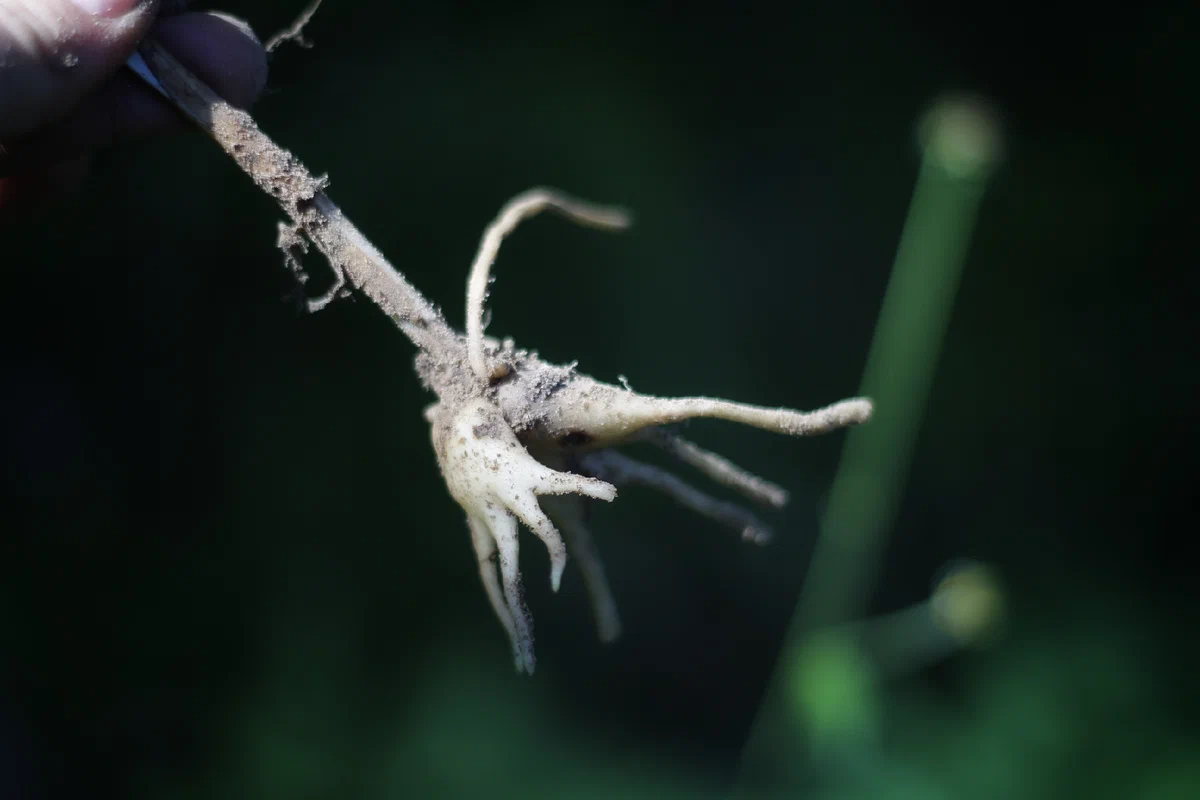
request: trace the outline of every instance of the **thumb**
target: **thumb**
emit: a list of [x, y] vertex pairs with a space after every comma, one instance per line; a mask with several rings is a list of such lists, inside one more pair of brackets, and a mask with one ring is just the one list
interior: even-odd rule
[[147, 31], [157, 11], [158, 0], [0, 0], [0, 139], [27, 134], [65, 114], [88, 92], [118, 70]]

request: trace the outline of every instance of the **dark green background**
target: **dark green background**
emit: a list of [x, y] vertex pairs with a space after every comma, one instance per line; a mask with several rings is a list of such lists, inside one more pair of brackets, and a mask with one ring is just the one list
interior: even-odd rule
[[[1196, 17], [1181, 4], [1102, 16], [998, 6], [720, 7], [405, 5], [328, 0], [309, 28], [315, 50], [282, 49], [255, 115], [270, 134], [332, 180], [331, 195], [405, 275], [461, 326], [466, 270], [483, 227], [509, 195], [540, 183], [635, 210], [636, 228], [616, 238], [539, 219], [504, 246], [489, 329], [607, 381], [624, 374], [636, 390], [812, 407], [855, 393], [918, 167], [915, 121], [945, 91], [978, 92], [1004, 120], [1005, 158], [985, 199], [899, 517], [870, 608], [881, 613], [921, 601], [946, 561], [968, 555], [996, 566], [1010, 605], [1005, 639], [886, 685], [883, 739], [855, 776], [821, 774], [779, 791], [835, 797], [1186, 797], [1200, 785], [1194, 560], [1184, 557], [1196, 470], [1194, 296], [1182, 286], [1196, 250], [1175, 248], [1195, 226], [1185, 112], [1195, 105]], [[843, 437], [793, 441], [718, 424], [694, 424], [691, 436], [794, 490], [771, 547], [757, 550], [658, 497], [630, 490], [592, 522], [627, 628], [614, 648], [596, 644], [578, 574], [569, 569], [559, 597], [546, 588], [546, 554], [530, 536], [522, 555], [538, 638], [538, 676], [518, 678], [481, 588], [462, 515], [439, 481], [407, 341], [361, 298], [306, 317], [280, 299], [291, 288], [274, 245], [277, 211], [212, 143], [196, 135], [123, 147], [101, 158], [82, 197], [0, 230], [1, 295], [0, 797], [351, 798], [459, 796], [719, 796], [735, 783], [739, 756], [795, 604]], [[225, 3], [264, 33], [289, 22], [297, 2]]]

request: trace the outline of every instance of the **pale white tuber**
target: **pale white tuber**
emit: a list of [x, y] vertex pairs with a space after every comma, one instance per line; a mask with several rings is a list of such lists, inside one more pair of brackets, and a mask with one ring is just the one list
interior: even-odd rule
[[[819, 434], [866, 421], [871, 413], [870, 401], [860, 398], [842, 401], [813, 412], [756, 406], [709, 398], [661, 398], [598, 382], [568, 366], [546, 364], [535, 353], [484, 336], [485, 299], [501, 241], [524, 219], [546, 208], [593, 227], [619, 228], [628, 223], [623, 211], [591, 205], [548, 189], [534, 189], [511, 200], [484, 234], [468, 282], [466, 338], [439, 352], [425, 346], [417, 359], [418, 373], [440, 401], [428, 410], [437, 458], [451, 495], [466, 512], [488, 597], [510, 639], [517, 669], [531, 674], [535, 665], [531, 617], [525, 606], [518, 566], [517, 520], [541, 539], [550, 553], [551, 587], [557, 592], [569, 553], [577, 559], [588, 591], [599, 636], [604, 642], [615, 639], [621, 630], [616, 605], [582, 512], [585, 498], [612, 501], [618, 485], [655, 488], [685, 507], [735, 529], [747, 540], [761, 544], [770, 539], [770, 529], [748, 510], [708, 495], [665, 470], [624, 456], [612, 447], [650, 440], [712, 479], [763, 505], [778, 508], [787, 502], [786, 491], [675, 435], [669, 426], [695, 418], [723, 419], [793, 436]], [[557, 519], [566, 537], [562, 536], [549, 518]]]
[[547, 208], [585, 225], [616, 230], [629, 223], [624, 211], [594, 206], [547, 189], [534, 189], [509, 202], [484, 234], [469, 277], [466, 335], [456, 332], [426, 298], [396, 270], [326, 195], [328, 179], [314, 177], [294, 156], [264, 135], [250, 115], [229, 105], [151, 40], [139, 50], [145, 61], [138, 73], [213, 138], [291, 218], [279, 237], [292, 273], [303, 276], [300, 260], [310, 242], [328, 258], [336, 276], [332, 290], [306, 301], [313, 312], [353, 290], [372, 300], [418, 348], [415, 366], [422, 381], [439, 399], [426, 410], [437, 460], [451, 495], [464, 510], [487, 596], [510, 640], [517, 670], [532, 673], [535, 666], [532, 619], [524, 604], [519, 566], [518, 522], [527, 526], [549, 549], [551, 587], [558, 590], [569, 554], [579, 562], [601, 640], [612, 641], [621, 632], [617, 608], [582, 512], [587, 500], [613, 501], [617, 484], [656, 488], [683, 505], [735, 528], [748, 540], [763, 543], [769, 529], [747, 510], [706, 495], [663, 469], [638, 462], [609, 448], [649, 440], [711, 479], [763, 505], [778, 508], [788, 501], [786, 491], [677, 436], [668, 426], [701, 417], [727, 420], [793, 436], [819, 434], [868, 420], [872, 403], [862, 398], [846, 400], [810, 413], [703, 398], [660, 398], [601, 383], [566, 366], [545, 363], [534, 353], [484, 336], [485, 302], [492, 268], [502, 241], [524, 219]]

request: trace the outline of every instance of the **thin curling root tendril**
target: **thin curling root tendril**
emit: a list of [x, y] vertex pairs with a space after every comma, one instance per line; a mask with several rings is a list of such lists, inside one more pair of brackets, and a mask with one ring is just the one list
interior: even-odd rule
[[314, 313], [353, 291], [375, 303], [417, 348], [415, 368], [424, 386], [436, 394], [437, 402], [425, 409], [437, 461], [451, 495], [464, 511], [486, 594], [510, 641], [517, 670], [534, 672], [533, 621], [524, 601], [519, 562], [518, 527], [523, 523], [545, 544], [550, 556], [550, 585], [557, 591], [570, 556], [579, 564], [601, 641], [617, 639], [622, 625], [599, 555], [585, 522], [587, 501], [614, 501], [618, 487], [648, 487], [760, 544], [770, 539], [770, 529], [749, 510], [711, 496], [661, 468], [637, 461], [612, 449], [625, 444], [651, 442], [696, 471], [761, 506], [778, 509], [788, 501], [787, 492], [719, 456], [677, 437], [670, 426], [695, 418], [721, 419], [792, 436], [816, 435], [867, 421], [873, 406], [864, 398], [847, 399], [810, 413], [702, 397], [662, 398], [599, 382], [569, 366], [546, 363], [536, 353], [484, 336], [484, 310], [491, 269], [504, 238], [528, 217], [548, 209], [584, 226], [618, 231], [630, 223], [625, 211], [592, 205], [550, 189], [534, 189], [511, 200], [484, 233], [468, 282], [466, 334], [454, 330], [439, 311], [362, 234], [326, 193], [328, 178], [314, 176], [297, 158], [266, 136], [250, 115], [229, 105], [151, 39], [139, 51], [148, 71], [137, 71], [223, 149], [287, 215], [279, 240], [289, 271], [302, 277], [301, 259], [311, 244], [327, 258], [334, 273], [334, 290], [302, 304]]
[[544, 188], [536, 188], [516, 196], [506, 204], [497, 217], [486, 229], [471, 269], [468, 284], [466, 327], [470, 362], [475, 374], [482, 380], [488, 381], [500, 376], [488, 368], [484, 351], [484, 315], [491, 268], [497, 256], [502, 242], [521, 222], [546, 210], [555, 211], [581, 225], [610, 230], [621, 230], [629, 226], [630, 218], [626, 210], [593, 205]]

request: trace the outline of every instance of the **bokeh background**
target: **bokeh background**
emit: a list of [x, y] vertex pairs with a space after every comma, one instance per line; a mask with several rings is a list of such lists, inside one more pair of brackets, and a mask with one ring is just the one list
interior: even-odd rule
[[[815, 691], [873, 721], [835, 755], [786, 729], [754, 728], [762, 705], [778, 718], [802, 713], [776, 687], [791, 667], [787, 637], [845, 436], [793, 441], [717, 423], [692, 425], [688, 435], [794, 490], [764, 550], [649, 493], [630, 490], [591, 522], [626, 623], [618, 645], [597, 644], [577, 572], [552, 596], [544, 551], [528, 536], [522, 556], [538, 639], [537, 677], [518, 677], [481, 588], [465, 525], [436, 470], [408, 343], [367, 301], [344, 301], [308, 317], [281, 299], [292, 288], [274, 246], [277, 211], [211, 143], [195, 135], [123, 147], [100, 158], [82, 196], [1, 228], [0, 403], [0, 797], [278, 798], [795, 796], [913, 798], [1200, 797], [1200, 747], [1195, 560], [1185, 555], [1196, 470], [1194, 295], [1183, 288], [1196, 251], [1173, 249], [1195, 225], [1186, 161], [1197, 21], [1193, 5], [1163, 4], [1111, 14], [925, 4], [726, 6], [407, 4], [327, 1], [308, 28], [315, 49], [281, 49], [256, 115], [267, 131], [332, 181], [331, 195], [410, 279], [461, 325], [467, 268], [483, 227], [509, 195], [539, 183], [635, 209], [636, 228], [617, 238], [537, 219], [504, 246], [490, 330], [602, 378], [656, 394], [706, 394], [807, 409], [857, 392], [920, 163], [916, 123], [948, 91], [983, 97], [1002, 124], [1004, 149], [982, 203], [901, 502], [862, 603], [867, 620], [922, 604], [947, 564], [966, 557], [989, 565], [1005, 600], [1002, 630], [989, 644], [930, 654], [912, 641], [909, 668]], [[267, 35], [292, 19], [298, 2], [226, 2]]]

